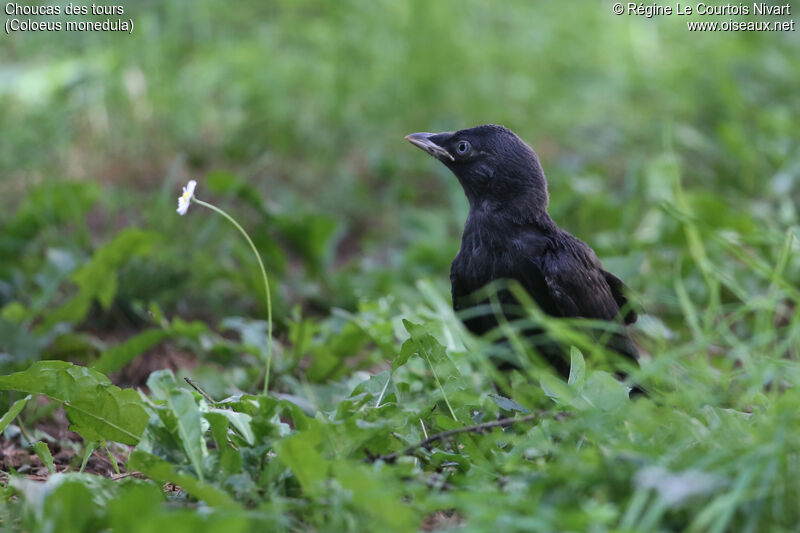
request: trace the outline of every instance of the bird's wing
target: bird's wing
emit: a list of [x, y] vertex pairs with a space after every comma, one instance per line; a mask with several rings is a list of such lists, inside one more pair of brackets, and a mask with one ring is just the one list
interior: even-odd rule
[[[584, 263], [564, 250], [560, 253], [545, 255], [539, 265], [541, 275], [545, 281], [549, 296], [561, 316], [600, 319], [612, 321], [618, 319], [620, 312], [619, 302], [623, 299], [623, 306], [628, 303], [622, 291], [622, 281], [601, 268], [598, 261], [591, 255], [589, 263]], [[619, 353], [634, 360], [638, 359], [638, 351], [628, 336], [623, 332], [612, 334], [606, 344]], [[631, 316], [635, 319], [636, 314], [626, 308], [625, 323], [629, 323]], [[610, 282], [609, 275], [613, 278]]]
[[542, 273], [550, 296], [560, 315], [566, 317], [577, 317], [613, 320], [619, 312], [619, 308], [609, 285], [600, 269], [588, 267], [581, 264], [572, 264], [562, 257], [546, 257], [541, 263]]
[[623, 320], [626, 325], [635, 323], [638, 318], [637, 313], [630, 303], [626, 295], [627, 287], [621, 279], [606, 270], [602, 270], [603, 275], [617, 304], [624, 314]]
[[[525, 285], [530, 285], [539, 280], [539, 291], [545, 289], [555, 314], [566, 317], [578, 317], [609, 320], [615, 320], [620, 312], [619, 298], [614, 294], [615, 290], [608, 278], [609, 274], [604, 271], [591, 248], [576, 238], [566, 234], [553, 241], [550, 246], [538, 250], [538, 254], [529, 258], [535, 268], [530, 269]], [[621, 290], [622, 282], [615, 277], [617, 290], [624, 299]], [[533, 286], [525, 288], [532, 292]]]

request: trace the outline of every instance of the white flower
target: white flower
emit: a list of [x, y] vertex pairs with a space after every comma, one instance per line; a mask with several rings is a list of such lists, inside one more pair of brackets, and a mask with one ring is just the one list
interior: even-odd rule
[[182, 195], [178, 199], [178, 207], [176, 211], [182, 216], [186, 213], [189, 207], [191, 200], [194, 196], [194, 193], [197, 183], [195, 180], [190, 180], [185, 188], [184, 186]]

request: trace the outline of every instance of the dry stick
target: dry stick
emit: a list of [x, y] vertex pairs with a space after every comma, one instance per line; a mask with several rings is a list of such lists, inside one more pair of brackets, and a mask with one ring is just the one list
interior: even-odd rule
[[420, 448], [427, 448], [434, 442], [445, 439], [454, 435], [469, 432], [479, 432], [497, 427], [506, 427], [515, 423], [528, 422], [541, 417], [541, 413], [533, 413], [524, 416], [500, 419], [471, 426], [450, 430], [435, 434], [415, 444], [410, 445], [403, 450], [389, 454], [375, 457], [370, 459], [371, 462], [382, 460], [386, 462], [394, 462], [400, 455], [413, 455], [416, 450]]

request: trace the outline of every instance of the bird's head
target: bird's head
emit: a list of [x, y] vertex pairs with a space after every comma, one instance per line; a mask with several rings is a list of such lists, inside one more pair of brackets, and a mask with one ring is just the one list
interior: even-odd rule
[[404, 137], [411, 143], [429, 153], [447, 166], [457, 177], [472, 207], [486, 206], [496, 209], [517, 211], [520, 216], [529, 209], [532, 214], [546, 210], [548, 199], [547, 185], [543, 171], [535, 152], [513, 132], [503, 126], [493, 125], [483, 125], [454, 132], [432, 133], [414, 133]]

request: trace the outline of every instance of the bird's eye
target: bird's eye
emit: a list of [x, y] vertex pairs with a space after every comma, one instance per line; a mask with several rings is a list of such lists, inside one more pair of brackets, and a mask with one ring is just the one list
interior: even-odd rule
[[470, 148], [471, 148], [470, 143], [467, 141], [461, 140], [457, 145], [456, 149], [458, 154], [460, 155], [464, 155], [469, 152]]

